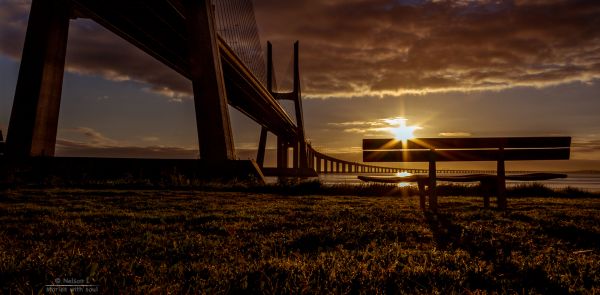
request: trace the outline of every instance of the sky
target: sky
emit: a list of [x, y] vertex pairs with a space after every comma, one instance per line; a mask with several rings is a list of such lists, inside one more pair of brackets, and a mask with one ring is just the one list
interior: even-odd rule
[[[262, 43], [273, 42], [278, 81], [284, 89], [291, 76], [290, 64], [293, 42], [299, 39], [304, 112], [307, 137], [318, 150], [349, 160], [361, 160], [360, 146], [362, 138], [389, 138], [401, 117], [409, 126], [417, 126], [416, 137], [467, 136], [573, 136], [571, 161], [508, 163], [507, 168], [553, 169], [569, 170], [600, 169], [600, 1], [526, 0], [503, 1], [497, 0], [306, 0], [302, 1], [254, 0], [255, 15]], [[57, 140], [57, 156], [101, 156], [189, 158], [197, 157], [197, 139], [190, 82], [172, 70], [90, 20], [71, 20]], [[0, 0], [0, 129], [6, 134], [26, 28], [30, 0]], [[260, 129], [258, 125], [230, 107], [237, 156], [242, 159], [255, 158]], [[474, 167], [472, 163], [452, 163], [453, 167]], [[275, 137], [269, 136], [268, 147], [275, 147]], [[267, 165], [273, 165], [272, 157], [267, 158]], [[283, 104], [292, 113], [291, 104]]]

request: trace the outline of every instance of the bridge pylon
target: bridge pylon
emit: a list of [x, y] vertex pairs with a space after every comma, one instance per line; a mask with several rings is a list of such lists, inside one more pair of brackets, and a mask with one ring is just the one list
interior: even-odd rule
[[[305, 135], [301, 93], [299, 62], [299, 41], [294, 42], [293, 76], [293, 88], [292, 92], [275, 92], [273, 88], [275, 81], [272, 52], [272, 44], [267, 41], [267, 90], [278, 100], [290, 100], [294, 102], [297, 133], [297, 138], [287, 138], [280, 135], [277, 138], [277, 169], [296, 168], [301, 170], [311, 168], [308, 157], [308, 150]], [[257, 158], [257, 162], [260, 167], [264, 167], [264, 161], [268, 128], [262, 127], [260, 137]], [[290, 147], [293, 151], [292, 162], [292, 167], [288, 167], [289, 163], [288, 151]]]

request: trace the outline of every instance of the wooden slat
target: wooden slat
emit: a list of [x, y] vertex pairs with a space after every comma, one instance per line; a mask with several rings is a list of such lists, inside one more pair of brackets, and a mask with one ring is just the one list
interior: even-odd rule
[[468, 138], [417, 138], [408, 140], [404, 147], [402, 141], [394, 139], [363, 139], [363, 150], [394, 149], [428, 149], [432, 148], [439, 149], [458, 149], [481, 148], [552, 148], [569, 147], [571, 142], [571, 137], [500, 137], [478, 138], [466, 137]]
[[[363, 153], [363, 162], [428, 162], [430, 151], [426, 150], [392, 151], [373, 151], [365, 150]], [[504, 160], [510, 161], [521, 160], [564, 160], [569, 159], [570, 152], [570, 148], [555, 148], [551, 149], [510, 149], [504, 150]], [[498, 161], [500, 153], [499, 150], [435, 150], [435, 161]]]

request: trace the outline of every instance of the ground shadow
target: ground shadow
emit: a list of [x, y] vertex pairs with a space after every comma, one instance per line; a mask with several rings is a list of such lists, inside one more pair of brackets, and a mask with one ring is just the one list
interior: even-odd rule
[[539, 292], [546, 293], [567, 293], [568, 290], [555, 281], [550, 280], [547, 272], [540, 267], [531, 269], [522, 269], [510, 259], [513, 250], [522, 253], [531, 251], [515, 240], [499, 238], [491, 231], [474, 232], [456, 222], [459, 217], [454, 217], [447, 213], [435, 213], [428, 211], [423, 214], [432, 233], [437, 248], [448, 251], [462, 249], [471, 255], [494, 265], [491, 275], [487, 276], [473, 273], [467, 277], [469, 287], [500, 291], [509, 286], [514, 289], [534, 289]]

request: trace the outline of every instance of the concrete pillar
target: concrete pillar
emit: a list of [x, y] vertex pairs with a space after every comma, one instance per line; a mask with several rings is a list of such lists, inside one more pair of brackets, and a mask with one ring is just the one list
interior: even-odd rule
[[31, 7], [18, 78], [6, 141], [6, 154], [12, 157], [47, 156], [54, 156], [57, 129], [63, 78], [71, 8], [67, 0], [57, 0], [53, 1], [41, 0], [33, 0]]
[[261, 127], [261, 131], [260, 136], [258, 149], [256, 161], [259, 166], [262, 167], [264, 166], [264, 162], [266, 146], [267, 136], [267, 130], [265, 127]]
[[[260, 167], [264, 167], [264, 162], [266, 146], [268, 132], [266, 128], [262, 125], [260, 134], [259, 145], [257, 155], [257, 163]], [[267, 89], [272, 95], [273, 91], [273, 69], [272, 48], [272, 44], [269, 42], [267, 42]]]
[[277, 138], [277, 168], [287, 168], [288, 166], [288, 150], [287, 146], [286, 141], [279, 136]]
[[308, 167], [307, 166], [306, 143], [304, 129], [303, 112], [301, 96], [300, 80], [299, 65], [299, 43], [297, 40], [294, 44], [294, 58], [293, 62], [294, 70], [293, 93], [294, 91], [296, 98], [294, 101], [295, 107], [295, 113], [297, 124], [299, 147], [299, 152], [295, 153], [299, 157], [297, 161], [293, 161], [296, 163], [300, 163], [299, 167], [302, 168]]
[[201, 159], [213, 161], [231, 160], [235, 158], [235, 153], [228, 108], [228, 104], [217, 40], [216, 27], [212, 3], [208, 0], [184, 1], [186, 5], [189, 49], [190, 55], [190, 70], [193, 89], [200, 154]]
[[[299, 168], [299, 153], [301, 153], [301, 151], [299, 151], [299, 144], [298, 142], [294, 142], [292, 146], [292, 167], [295, 168]], [[307, 163], [303, 164], [305, 165], [300, 165], [304, 168], [308, 167], [307, 166]], [[306, 162], [306, 158], [305, 156], [304, 158], [304, 162]]]
[[321, 158], [317, 157], [316, 160], [317, 160], [316, 165], [316, 171], [320, 173], [321, 171], [322, 173], [321, 168]]

